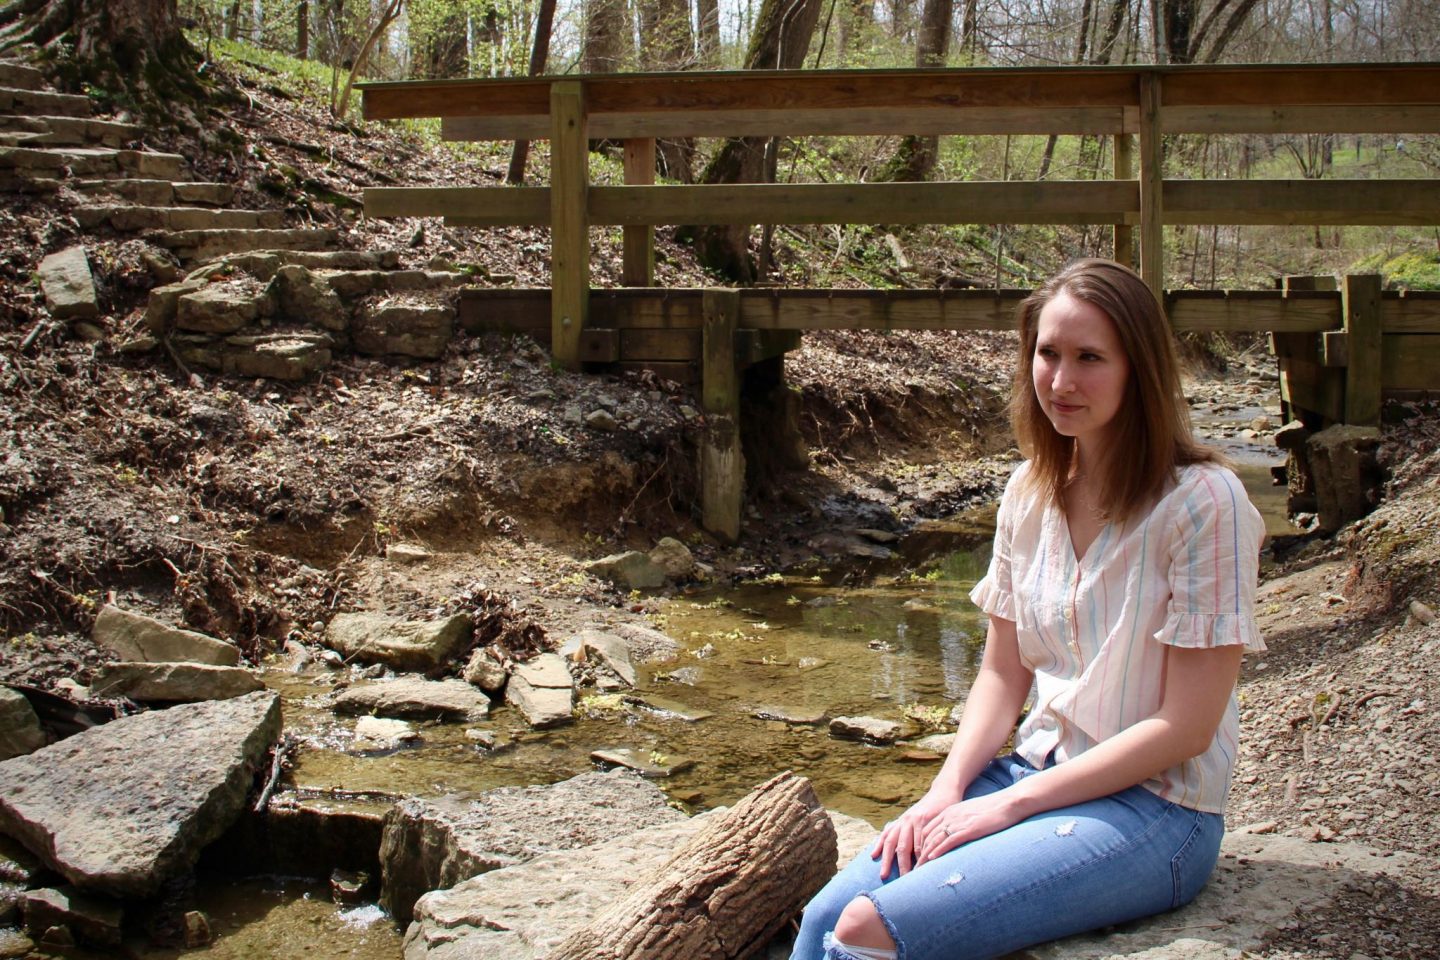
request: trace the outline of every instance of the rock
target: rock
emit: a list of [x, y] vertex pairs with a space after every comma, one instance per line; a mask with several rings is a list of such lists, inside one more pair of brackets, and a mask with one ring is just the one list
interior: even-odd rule
[[371, 714], [384, 717], [472, 720], [482, 719], [488, 715], [489, 699], [483, 692], [463, 680], [453, 678], [435, 681], [413, 676], [408, 676], [350, 688], [340, 693], [334, 703], [334, 711], [344, 714]]
[[118, 946], [122, 939], [123, 910], [120, 905], [106, 898], [86, 894], [69, 887], [33, 890], [26, 893], [22, 906], [28, 933], [38, 937], [53, 927], [62, 926], [70, 931], [76, 942], [105, 947]]
[[399, 543], [387, 545], [385, 554], [386, 559], [396, 563], [405, 564], [422, 563], [431, 559], [434, 555], [425, 548], [415, 544]]
[[[681, 816], [661, 824], [647, 825], [599, 844], [572, 850], [550, 852], [524, 863], [480, 875], [452, 887], [424, 895], [415, 905], [413, 922], [405, 933], [404, 960], [466, 960], [473, 957], [491, 957], [509, 960], [541, 960], [555, 946], [626, 894], [633, 885], [655, 875], [679, 849], [709, 823], [719, 810], [687, 819]], [[864, 844], [872, 842], [877, 832], [862, 820], [830, 813], [838, 834], [839, 864], [847, 863]]]
[[415, 900], [430, 890], [449, 887], [482, 873], [525, 862], [549, 851], [568, 850], [607, 841], [638, 828], [685, 820], [683, 814], [669, 807], [662, 791], [627, 770], [610, 773], [588, 773], [548, 786], [499, 788], [469, 801], [454, 797], [437, 800], [406, 799], [395, 806], [386, 818], [381, 850], [382, 872], [381, 904], [402, 924], [409, 920]]
[[45, 745], [47, 739], [38, 717], [28, 699], [22, 694], [8, 687], [0, 686], [0, 761], [31, 753]]
[[205, 913], [197, 910], [186, 911], [183, 917], [184, 937], [184, 946], [193, 949], [207, 945], [213, 940], [213, 934], [209, 919]]
[[505, 687], [508, 675], [503, 666], [488, 649], [480, 648], [473, 652], [462, 673], [463, 680], [491, 694], [497, 693]]
[[666, 584], [666, 572], [645, 553], [634, 550], [608, 556], [585, 564], [584, 568], [588, 573], [611, 582], [622, 589], [658, 589]]
[[609, 627], [608, 631], [621, 637], [627, 642], [632, 662], [649, 663], [671, 661], [679, 656], [681, 648], [679, 643], [660, 631], [635, 623], [620, 623]]
[[455, 308], [423, 302], [391, 299], [361, 307], [352, 327], [352, 341], [356, 352], [372, 355], [399, 355], [425, 359], [439, 359], [452, 337], [455, 317]]
[[647, 693], [644, 697], [626, 696], [625, 703], [657, 714], [661, 719], [674, 720], [690, 723], [706, 720], [714, 716], [713, 712], [695, 708], [659, 695]]
[[756, 708], [752, 715], [761, 720], [775, 721], [794, 726], [817, 726], [826, 722], [829, 716], [823, 711], [803, 710], [771, 706]]
[[661, 539], [648, 555], [651, 561], [663, 571], [666, 578], [676, 582], [690, 579], [695, 571], [695, 560], [689, 548], [677, 539], [666, 537]]
[[233, 333], [271, 315], [273, 306], [267, 294], [250, 289], [247, 285], [218, 282], [205, 285], [201, 289], [179, 295], [177, 302], [174, 323], [176, 329], [198, 333], [217, 334]]
[[232, 876], [274, 874], [324, 880], [336, 869], [363, 871], [379, 877], [379, 850], [384, 818], [396, 799], [315, 796], [281, 793], [273, 795], [262, 814], [247, 807], [237, 823], [205, 852], [203, 866], [216, 868]]
[[829, 731], [832, 736], [842, 739], [862, 740], [871, 743], [884, 744], [893, 743], [899, 736], [902, 728], [900, 723], [869, 717], [836, 717], [830, 721]]
[[893, 532], [879, 529], [867, 528], [861, 528], [854, 531], [855, 534], [877, 544], [891, 544], [896, 542], [900, 539], [899, 535]]
[[1435, 622], [1436, 614], [1432, 608], [1420, 600], [1412, 600], [1408, 606], [1409, 613], [1416, 621], [1424, 625], [1429, 625]]
[[933, 734], [915, 741], [910, 745], [919, 750], [931, 752], [944, 757], [949, 753], [953, 746], [956, 734], [952, 733], [945, 734]]
[[31, 939], [17, 930], [0, 927], [0, 957], [4, 960], [26, 958], [33, 958], [35, 944]]
[[584, 424], [590, 429], [600, 432], [612, 432], [618, 429], [619, 423], [612, 414], [602, 408], [587, 414], [584, 418]]
[[33, 886], [43, 871], [44, 867], [36, 856], [26, 849], [17, 841], [0, 833], [0, 883], [26, 888]]
[[344, 332], [349, 324], [349, 312], [326, 278], [319, 276], [304, 266], [289, 264], [278, 268], [269, 285], [268, 294], [274, 302], [277, 315], [292, 321], [315, 325], [332, 332]]
[[367, 900], [372, 884], [372, 878], [368, 873], [336, 869], [330, 876], [331, 897], [333, 902], [341, 904], [356, 904]]
[[541, 654], [531, 661], [516, 668], [505, 688], [505, 700], [523, 713], [531, 726], [538, 729], [561, 725], [573, 721], [573, 683], [564, 659], [555, 654]]
[[218, 366], [208, 365], [228, 375], [249, 378], [262, 378], [293, 382], [305, 381], [319, 371], [329, 367], [333, 359], [332, 348], [333, 342], [327, 334], [292, 331], [257, 335], [238, 335], [227, 337], [218, 358]]
[[407, 742], [417, 741], [421, 739], [419, 733], [408, 723], [402, 720], [372, 716], [363, 716], [357, 720], [355, 728], [355, 747], [362, 750], [393, 749]]
[[634, 771], [644, 777], [652, 779], [669, 777], [693, 768], [695, 761], [686, 757], [670, 757], [653, 751], [643, 754], [634, 749], [626, 747], [614, 747], [594, 750], [590, 754], [591, 760], [604, 765], [623, 767]]
[[84, 246], [76, 245], [42, 259], [37, 269], [37, 274], [50, 314], [57, 319], [91, 319], [99, 316], [99, 305], [89, 261]]
[[101, 609], [94, 626], [93, 639], [96, 644], [115, 653], [127, 662], [184, 662], [236, 667], [240, 661], [240, 651], [232, 645], [200, 633], [170, 626], [152, 618], [126, 611], [108, 604]]
[[228, 700], [186, 705], [126, 717], [84, 731], [27, 756], [0, 762], [0, 830], [18, 839], [79, 889], [122, 897], [146, 897], [156, 892], [164, 881], [192, 867], [204, 846], [222, 834], [239, 814], [255, 772], [280, 732], [280, 702], [276, 693], [262, 692]]
[[894, 554], [889, 548], [872, 544], [857, 542], [853, 542], [847, 545], [846, 551], [849, 555], [859, 558], [885, 560], [890, 559]]
[[471, 620], [463, 614], [436, 621], [408, 621], [372, 613], [344, 613], [335, 617], [326, 629], [326, 644], [351, 659], [382, 663], [396, 670], [430, 671], [446, 665], [471, 639]]
[[227, 699], [264, 689], [264, 685], [259, 677], [242, 668], [190, 663], [147, 663], [120, 662], [104, 664], [99, 668], [90, 695], [97, 697], [125, 697], [138, 702], [190, 702]]
[[593, 630], [585, 630], [574, 636], [571, 641], [586, 660], [597, 663], [616, 677], [627, 687], [634, 687], [637, 681], [636, 671], [630, 660], [628, 646], [624, 639], [614, 634]]
[[1379, 501], [1384, 479], [1374, 456], [1381, 437], [1378, 428], [1337, 424], [1315, 434], [1306, 441], [1306, 454], [1313, 478], [1320, 528], [1330, 533], [1368, 514]]

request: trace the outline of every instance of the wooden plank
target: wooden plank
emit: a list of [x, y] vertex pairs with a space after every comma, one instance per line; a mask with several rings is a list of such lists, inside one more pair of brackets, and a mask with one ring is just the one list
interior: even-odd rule
[[675, 329], [633, 328], [620, 331], [620, 348], [619, 359], [630, 361], [652, 360], [661, 361], [692, 361], [701, 358], [702, 338], [702, 329]]
[[1331, 330], [1321, 333], [1321, 363], [1323, 367], [1335, 369], [1348, 367], [1349, 361], [1348, 333], [1344, 330]]
[[1428, 291], [1421, 292], [1411, 291], [1403, 292], [1387, 291], [1382, 294], [1381, 306], [1382, 316], [1382, 329], [1387, 333], [1440, 333], [1440, 292]]
[[1345, 370], [1345, 423], [1362, 426], [1379, 425], [1382, 387], [1381, 366], [1381, 344], [1382, 338], [1380, 308], [1381, 277], [1377, 274], [1347, 275], [1342, 286], [1342, 292], [1348, 361]]
[[[654, 281], [654, 228], [650, 225], [634, 225], [623, 228], [622, 283], [632, 287], [651, 287]], [[655, 179], [656, 157], [656, 144], [654, 137], [629, 139], [624, 142], [624, 177], [626, 185], [652, 185]]]
[[460, 226], [542, 226], [550, 223], [550, 191], [548, 187], [392, 187], [364, 189], [365, 215], [376, 218], [395, 217], [445, 217], [448, 224]]
[[551, 273], [552, 279], [551, 318], [552, 328], [551, 347], [554, 360], [564, 369], [578, 370], [580, 331], [584, 330], [589, 303], [589, 244], [587, 210], [588, 170], [588, 144], [585, 126], [584, 88], [578, 81], [555, 82], [551, 89], [551, 114], [553, 123], [551, 159]]
[[470, 289], [460, 290], [457, 306], [457, 323], [469, 333], [494, 332], [514, 332], [528, 334], [548, 344], [550, 337], [550, 289]]
[[1135, 183], [1123, 181], [1016, 181], [1008, 182], [977, 182], [838, 184], [757, 184], [629, 187], [625, 186], [593, 187], [590, 192], [590, 217], [595, 224], [739, 224], [764, 222], [790, 224], [825, 223], [1032, 223], [1109, 224], [1128, 221], [1138, 209]]
[[[1125, 129], [1124, 108], [1118, 106], [1049, 108], [928, 106], [911, 108], [755, 109], [691, 111], [672, 110], [598, 114], [590, 120], [591, 137], [617, 139], [642, 138], [770, 136], [846, 136], [912, 134], [917, 135], [1110, 135]], [[484, 141], [549, 138], [550, 128], [546, 115], [442, 118], [441, 137], [448, 141]]]
[[735, 335], [740, 313], [740, 293], [735, 290], [707, 290], [704, 295], [704, 318], [702, 361], [702, 408], [707, 418], [701, 453], [702, 522], [706, 529], [723, 539], [732, 542], [738, 539], [743, 495], [744, 462], [739, 431], [740, 384], [735, 349]]
[[1344, 422], [1344, 375], [1342, 371], [1325, 368], [1318, 361], [1296, 357], [1287, 361], [1287, 375], [1291, 402], [1294, 407], [1317, 414], [1329, 422]]
[[648, 373], [684, 385], [697, 385], [700, 380], [700, 365], [698, 361], [622, 361], [612, 366], [614, 370], [625, 372]]
[[747, 366], [782, 356], [787, 352], [800, 348], [802, 335], [800, 330], [755, 330], [743, 329], [739, 331], [737, 351], [739, 361], [742, 366]]
[[700, 329], [703, 325], [703, 290], [682, 288], [664, 289], [627, 289], [595, 290], [591, 292], [589, 320], [599, 325], [621, 328]]
[[1158, 297], [1164, 289], [1163, 229], [1165, 212], [1163, 189], [1163, 144], [1159, 123], [1163, 92], [1160, 74], [1148, 71], [1140, 77], [1139, 181], [1140, 232], [1140, 275]]
[[1402, 180], [1285, 180], [1206, 181], [1168, 180], [1163, 187], [1165, 223], [1194, 225], [1199, 224], [1397, 225], [1430, 225], [1440, 223], [1440, 192], [1431, 188], [1432, 181]]
[[881, 330], [1014, 330], [1016, 307], [1030, 291], [1016, 290], [877, 291], [873, 290], [745, 290], [741, 296], [741, 326], [748, 329], [775, 330], [869, 329]]
[[617, 330], [593, 327], [588, 327], [581, 330], [578, 344], [580, 361], [584, 363], [611, 363], [621, 358], [621, 332]]
[[1286, 297], [1279, 291], [1216, 291], [1211, 296], [1205, 291], [1168, 292], [1165, 300], [1168, 315], [1176, 332], [1197, 332], [1202, 331], [1304, 333], [1338, 329], [1341, 324], [1339, 296]]
[[1173, 68], [1163, 71], [1166, 84], [1164, 106], [1271, 105], [1435, 105], [1440, 87], [1440, 64], [1354, 64], [1296, 65], [1292, 64], [1185, 70]]
[[[1134, 135], [1122, 132], [1113, 138], [1113, 178], [1118, 181], [1129, 181], [1134, 179], [1134, 154], [1135, 148]], [[1113, 259], [1126, 266], [1134, 267], [1134, 231], [1131, 225], [1118, 221], [1113, 228]]]
[[1433, 334], [1386, 335], [1382, 342], [1382, 377], [1385, 390], [1412, 390], [1440, 391], [1440, 337]]
[[1294, 134], [1317, 133], [1372, 134], [1420, 134], [1440, 130], [1440, 107], [1428, 105], [1378, 106], [1309, 105], [1209, 106], [1175, 106], [1166, 104], [1161, 116], [1162, 133], [1233, 134]]

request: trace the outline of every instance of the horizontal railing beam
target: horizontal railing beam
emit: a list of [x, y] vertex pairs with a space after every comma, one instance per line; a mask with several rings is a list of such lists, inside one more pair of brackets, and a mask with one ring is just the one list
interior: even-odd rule
[[[949, 224], [974, 223], [1095, 224], [1135, 223], [1139, 215], [1139, 196], [1135, 180], [830, 184], [764, 184], [661, 186], [594, 186], [588, 192], [588, 217], [591, 224], [612, 226], [745, 224], [750, 223]], [[1175, 225], [1430, 225], [1440, 223], [1440, 195], [1423, 180], [1278, 180], [1210, 181], [1166, 180], [1163, 186], [1164, 223]], [[455, 226], [541, 226], [549, 224], [549, 189], [545, 187], [412, 187], [365, 189], [366, 213], [373, 217], [442, 216]]]

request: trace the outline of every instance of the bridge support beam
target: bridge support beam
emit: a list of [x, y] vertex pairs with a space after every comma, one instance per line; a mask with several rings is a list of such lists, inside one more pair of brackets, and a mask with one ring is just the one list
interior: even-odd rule
[[552, 165], [550, 196], [552, 257], [551, 342], [552, 356], [557, 364], [568, 370], [580, 370], [580, 338], [586, 323], [589, 301], [588, 147], [583, 84], [579, 81], [557, 81], [552, 84], [550, 97], [552, 126], [551, 137]]
[[1139, 186], [1140, 194], [1140, 274], [1157, 298], [1164, 297], [1164, 261], [1163, 246], [1164, 226], [1162, 197], [1163, 185], [1163, 145], [1160, 122], [1161, 102], [1161, 74], [1156, 70], [1140, 76]]
[[740, 291], [731, 289], [704, 290], [703, 299], [702, 379], [702, 405], [707, 424], [701, 447], [700, 470], [703, 527], [726, 542], [733, 542], [739, 538], [745, 469], [740, 433], [740, 382], [736, 351], [736, 333], [740, 310]]

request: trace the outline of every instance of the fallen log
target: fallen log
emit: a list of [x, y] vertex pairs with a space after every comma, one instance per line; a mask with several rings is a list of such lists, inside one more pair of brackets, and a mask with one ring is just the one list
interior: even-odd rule
[[694, 836], [653, 877], [636, 883], [627, 894], [555, 948], [546, 960], [740, 960], [758, 953], [833, 875], [838, 852], [835, 828], [819, 802], [808, 779], [786, 772], [764, 783]]

